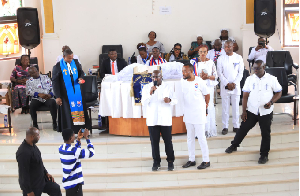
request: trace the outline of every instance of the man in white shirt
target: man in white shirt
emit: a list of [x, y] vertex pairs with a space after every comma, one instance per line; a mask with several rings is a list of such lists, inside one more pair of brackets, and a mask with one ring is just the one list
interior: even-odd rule
[[247, 78], [245, 84], [243, 88], [243, 112], [241, 116], [242, 122], [241, 127], [236, 134], [233, 141], [230, 143], [233, 144], [224, 151], [227, 153], [231, 153], [237, 149], [247, 134], [256, 124], [258, 122], [261, 129], [262, 140], [261, 141], [260, 154], [261, 156], [258, 161], [259, 164], [265, 164], [268, 160], [268, 155], [270, 148], [271, 134], [271, 123], [273, 116], [273, 105], [281, 96], [282, 92], [282, 88], [278, 81], [276, 77], [269, 74], [265, 72], [265, 66], [262, 60], [257, 60], [253, 66], [254, 74]]
[[219, 56], [224, 55], [226, 54], [224, 49], [222, 47], [222, 43], [220, 39], [216, 39], [213, 44], [214, 48], [214, 49], [209, 50], [207, 55], [206, 57], [214, 61], [215, 65], [216, 63], [216, 62]]
[[240, 81], [242, 80], [244, 68], [244, 65], [242, 57], [234, 52], [233, 51], [233, 41], [229, 40], [225, 42], [225, 49], [226, 55], [220, 56], [217, 62], [217, 72], [221, 82], [220, 88], [221, 92], [222, 102], [222, 121], [223, 127], [222, 134], [225, 135], [228, 133], [228, 128], [229, 114], [230, 102], [232, 106], [232, 114], [233, 132], [236, 132], [239, 128], [239, 104], [241, 91], [240, 86]]
[[[62, 54], [65, 50], [69, 49], [67, 50], [71, 50], [69, 46], [66, 45], [62, 47]], [[56, 63], [60, 62], [61, 59], [63, 59], [63, 55], [59, 55], [56, 60]], [[73, 59], [77, 59], [80, 64], [81, 64], [81, 63], [78, 56], [73, 54]]]
[[205, 127], [207, 111], [208, 106], [210, 98], [209, 91], [207, 87], [206, 82], [199, 77], [195, 77], [194, 72], [193, 73], [194, 68], [191, 63], [185, 63], [182, 69], [183, 78], [181, 82], [182, 87], [183, 99], [183, 120], [185, 123], [187, 131], [187, 140], [189, 157], [189, 161], [181, 167], [186, 168], [196, 165], [195, 156], [195, 136], [197, 136], [201, 149], [203, 162], [196, 169], [204, 169], [210, 166], [209, 156], [209, 152], [205, 134]]
[[258, 44], [254, 49], [253, 47], [248, 57], [249, 60], [253, 60], [254, 58], [255, 62], [257, 60], [262, 60], [265, 64], [266, 62], [266, 56], [269, 50], [270, 51], [274, 51], [274, 50], [271, 46], [267, 45], [266, 46], [266, 41], [265, 39], [260, 37], [258, 40]]
[[141, 101], [143, 106], [146, 106], [146, 123], [148, 127], [151, 142], [152, 150], [153, 164], [152, 171], [158, 171], [160, 168], [160, 162], [161, 162], [159, 146], [160, 138], [160, 134], [161, 134], [165, 144], [165, 151], [167, 156], [168, 168], [169, 172], [174, 170], [174, 166], [173, 162], [175, 160], [171, 134], [172, 130], [172, 110], [174, 105], [178, 103], [174, 93], [174, 89], [173, 89], [164, 82], [162, 80], [162, 75], [160, 70], [154, 70], [152, 76], [153, 83], [150, 83], [144, 86], [142, 90], [142, 99]]

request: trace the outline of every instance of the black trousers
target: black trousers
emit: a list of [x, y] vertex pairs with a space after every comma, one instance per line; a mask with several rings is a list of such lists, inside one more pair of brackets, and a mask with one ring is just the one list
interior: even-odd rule
[[171, 134], [172, 130], [172, 126], [148, 126], [148, 127], [150, 138], [152, 149], [152, 156], [155, 163], [159, 163], [161, 162], [159, 145], [160, 139], [160, 134], [161, 134], [165, 144], [165, 150], [167, 157], [166, 161], [167, 160], [169, 162], [174, 162], [175, 159], [174, 154], [173, 146], [172, 141], [172, 136]]
[[[51, 196], [62, 196], [61, 192], [60, 187], [57, 183], [51, 181], [47, 181], [43, 189], [41, 189], [33, 190], [34, 194], [36, 195], [34, 196], [41, 196], [42, 193], [45, 193]], [[27, 196], [27, 192], [26, 194], [23, 190], [23, 196]]]
[[66, 196], [83, 196], [82, 188], [82, 184], [78, 184], [74, 187], [66, 190]]
[[273, 112], [267, 115], [259, 116], [247, 111], [247, 119], [244, 123], [242, 120], [240, 128], [237, 132], [235, 136], [233, 141], [230, 143], [234, 146], [238, 148], [241, 143], [249, 131], [251, 129], [255, 126], [258, 121], [261, 130], [261, 134], [262, 138], [261, 142], [260, 153], [261, 156], [268, 156], [268, 154], [270, 150], [271, 136], [270, 137], [271, 129], [271, 124], [273, 117]]
[[50, 111], [52, 118], [52, 122], [55, 123], [56, 123], [57, 115], [57, 110], [56, 101], [53, 99], [49, 99], [45, 101], [47, 102], [41, 102], [36, 99], [32, 99], [32, 100], [30, 104], [30, 112], [33, 123], [33, 125], [37, 125], [37, 109], [43, 105], [47, 106], [50, 110]]

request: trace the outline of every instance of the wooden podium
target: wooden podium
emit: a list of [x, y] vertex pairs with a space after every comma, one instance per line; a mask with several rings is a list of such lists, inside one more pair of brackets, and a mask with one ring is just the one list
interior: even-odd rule
[[[146, 124], [146, 118], [112, 118], [110, 115], [109, 120], [109, 133], [112, 134], [116, 135], [133, 136], [149, 136], [149, 133], [148, 128]], [[186, 133], [186, 129], [185, 124], [183, 121], [183, 117], [179, 117], [173, 117], [172, 120], [172, 134], [185, 133]]]

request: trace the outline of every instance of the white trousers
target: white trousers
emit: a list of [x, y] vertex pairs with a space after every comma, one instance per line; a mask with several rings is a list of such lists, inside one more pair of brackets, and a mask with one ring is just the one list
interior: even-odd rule
[[227, 94], [222, 96], [222, 119], [223, 129], [226, 128], [228, 129], [229, 123], [228, 124], [229, 118], [229, 114], [230, 102], [232, 106], [232, 123], [234, 128], [238, 128], [240, 127], [239, 122], [239, 107], [240, 95], [231, 94]]
[[185, 123], [187, 131], [187, 141], [189, 157], [189, 161], [194, 162], [195, 160], [195, 136], [197, 136], [200, 146], [202, 154], [202, 158], [203, 162], [209, 162], [209, 152], [205, 134], [205, 124], [195, 124]]
[[208, 114], [206, 118], [205, 130], [207, 133], [207, 137], [210, 137], [217, 136], [217, 132], [215, 116], [214, 98], [214, 86], [208, 86], [209, 91], [210, 95], [210, 99], [208, 107]]

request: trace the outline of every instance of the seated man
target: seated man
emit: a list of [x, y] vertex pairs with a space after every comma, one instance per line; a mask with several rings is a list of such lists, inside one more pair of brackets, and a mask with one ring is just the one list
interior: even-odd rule
[[43, 105], [47, 106], [50, 110], [50, 111], [52, 118], [53, 126], [53, 130], [57, 131], [57, 121], [56, 123], [57, 115], [57, 109], [55, 100], [53, 97], [52, 86], [52, 82], [47, 75], [39, 75], [39, 73], [36, 68], [37, 67], [30, 67], [28, 71], [28, 72], [31, 77], [26, 82], [26, 95], [31, 96], [32, 98], [30, 105], [30, 112], [33, 123], [33, 127], [39, 129], [37, 123], [37, 116], [36, 112], [39, 107]]
[[159, 65], [167, 62], [166, 60], [160, 57], [160, 52], [159, 48], [155, 47], [152, 50], [152, 54], [153, 54], [151, 58], [147, 61], [145, 65], [151, 66], [155, 65]]
[[[66, 45], [62, 47], [62, 53], [67, 49], [71, 50], [69, 46]], [[63, 55], [59, 55], [56, 60], [56, 63], [60, 62], [61, 59], [63, 59]], [[73, 59], [77, 59], [80, 64], [81, 64], [81, 63], [78, 56], [77, 55], [73, 55]]]
[[253, 60], [254, 58], [254, 61], [258, 60], [262, 60], [265, 64], [266, 62], [266, 56], [268, 52], [269, 51], [273, 51], [275, 50], [271, 47], [267, 45], [266, 44], [266, 40], [264, 38], [260, 37], [258, 40], [258, 45], [255, 47], [253, 47], [248, 57], [249, 60]]
[[222, 47], [222, 43], [220, 39], [216, 39], [213, 44], [214, 49], [209, 50], [207, 55], [206, 57], [214, 61], [215, 65], [216, 63], [216, 62], [219, 56], [226, 54], [225, 50]]
[[105, 74], [110, 74], [115, 75], [115, 74], [120, 72], [123, 68], [127, 66], [127, 62], [123, 59], [117, 57], [117, 51], [114, 49], [110, 49], [108, 53], [108, 58], [105, 60], [104, 60], [102, 65], [99, 71], [100, 71], [100, 77], [103, 78], [105, 77]]
[[[188, 52], [188, 55], [190, 59], [192, 59], [198, 57], [199, 57], [199, 56], [198, 52], [200, 48], [202, 45], [206, 45], [207, 47], [206, 42], [203, 42], [203, 38], [202, 35], [198, 35], [197, 38], [197, 42], [193, 42], [191, 43], [191, 47]], [[208, 49], [210, 49], [209, 47]]]

